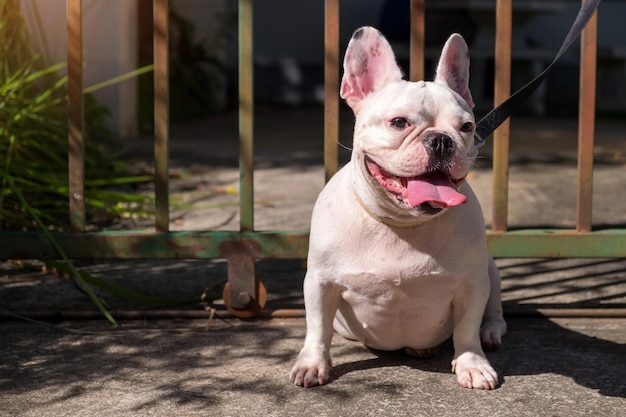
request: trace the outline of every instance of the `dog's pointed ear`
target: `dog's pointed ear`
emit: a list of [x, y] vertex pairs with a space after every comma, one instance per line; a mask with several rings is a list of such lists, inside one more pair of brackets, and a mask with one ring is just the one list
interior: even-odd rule
[[402, 80], [402, 73], [396, 62], [394, 54], [388, 42], [378, 30], [372, 27], [363, 27], [355, 31], [348, 45], [344, 60], [344, 73], [341, 85], [340, 95], [357, 114], [360, 102], [371, 93], [379, 90], [389, 83]]
[[471, 108], [475, 107], [469, 87], [469, 67], [470, 63], [468, 46], [462, 36], [458, 34], [452, 34], [447, 41], [443, 48], [436, 72], [435, 82], [446, 85], [461, 96]]

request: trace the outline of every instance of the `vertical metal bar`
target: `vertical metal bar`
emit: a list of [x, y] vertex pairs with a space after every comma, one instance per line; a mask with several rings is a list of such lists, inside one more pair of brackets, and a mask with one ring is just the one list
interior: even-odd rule
[[239, 21], [238, 25], [239, 43], [239, 132], [240, 150], [239, 157], [240, 179], [240, 231], [254, 231], [254, 225], [253, 152], [253, 128], [254, 124], [253, 85], [253, 0], [239, 0]]
[[579, 113], [578, 146], [578, 176], [577, 199], [577, 231], [584, 232], [590, 231], [592, 227], [592, 202], [594, 135], [595, 125], [596, 62], [597, 48], [597, 10], [581, 34], [581, 55], [580, 78]]
[[68, 136], [69, 194], [70, 228], [72, 232], [83, 232], [85, 228], [84, 170], [85, 163], [84, 148], [83, 85], [83, 51], [82, 0], [68, 0], [67, 5], [68, 37], [68, 116], [69, 132]]
[[[509, 170], [509, 144], [510, 124], [508, 118], [494, 133], [493, 166], [493, 197], [492, 230], [502, 232], [507, 231], [508, 217], [508, 192]], [[511, 48], [512, 26], [512, 0], [497, 0], [496, 7], [495, 69], [494, 96], [494, 107], [499, 105], [510, 96], [511, 84]]]
[[425, 43], [424, 39], [425, 27], [425, 0], [411, 0], [410, 11], [411, 18], [410, 31], [410, 58], [409, 77], [411, 81], [418, 81], [424, 79], [424, 64], [425, 60], [424, 55], [424, 47]]
[[324, 30], [325, 34], [324, 43], [324, 80], [325, 88], [324, 111], [324, 153], [325, 181], [327, 181], [338, 171], [338, 146], [339, 124], [339, 47], [339, 0], [325, 0], [325, 23]]
[[167, 232], [169, 228], [169, 61], [169, 52], [168, 48], [169, 38], [169, 0], [154, 0], [153, 6], [154, 36], [153, 40], [154, 46], [154, 100], [155, 145], [154, 149], [155, 157], [155, 200], [156, 230], [160, 232]]

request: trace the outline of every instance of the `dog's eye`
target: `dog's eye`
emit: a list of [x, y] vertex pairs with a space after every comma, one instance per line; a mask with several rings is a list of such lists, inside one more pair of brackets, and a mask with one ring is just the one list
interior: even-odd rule
[[390, 125], [395, 128], [399, 129], [403, 129], [407, 127], [408, 126], [408, 122], [405, 118], [401, 117], [396, 117], [391, 120]]
[[473, 123], [471, 122], [465, 122], [461, 127], [461, 131], [466, 133], [470, 133], [473, 131], [474, 127]]

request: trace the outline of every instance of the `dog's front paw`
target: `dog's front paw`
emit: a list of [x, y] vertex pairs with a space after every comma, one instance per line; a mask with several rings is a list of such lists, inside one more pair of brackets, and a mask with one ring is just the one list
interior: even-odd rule
[[487, 390], [496, 388], [498, 384], [498, 378], [497, 374], [485, 357], [472, 352], [465, 352], [452, 361], [452, 371], [456, 373], [458, 382], [461, 386], [466, 388], [483, 389]]
[[323, 349], [315, 349], [311, 350], [304, 347], [300, 353], [297, 360], [290, 373], [289, 377], [292, 382], [299, 386], [308, 387], [306, 388], [324, 384], [328, 382], [332, 366], [329, 354]]

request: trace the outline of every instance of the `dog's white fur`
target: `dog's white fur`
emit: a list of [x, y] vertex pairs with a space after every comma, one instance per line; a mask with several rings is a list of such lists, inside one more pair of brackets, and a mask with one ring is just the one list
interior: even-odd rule
[[[468, 88], [469, 72], [468, 49], [461, 35], [453, 34], [443, 48], [434, 82], [405, 82], [389, 44], [375, 28], [365, 27], [356, 31], [346, 51], [341, 94], [356, 114], [352, 160], [331, 179], [318, 198], [312, 217], [307, 273], [304, 284], [307, 330], [304, 346], [290, 374], [290, 379], [298, 385], [308, 387], [328, 382], [331, 367], [330, 348], [334, 328], [339, 334], [379, 350], [405, 349], [418, 356], [452, 337], [455, 351], [452, 367], [460, 385], [470, 388], [493, 389], [498, 385], [498, 376], [486, 358], [481, 346], [498, 347], [506, 328], [501, 309], [499, 273], [487, 251], [484, 225], [479, 204], [469, 185], [464, 180], [477, 154], [473, 141], [474, 122], [472, 98]], [[458, 182], [458, 191], [468, 198], [465, 204], [428, 211], [413, 207], [380, 184], [368, 168], [368, 161], [375, 161], [388, 176], [413, 177], [426, 173], [433, 162], [423, 140], [433, 133], [442, 133], [452, 138], [454, 153], [449, 160], [449, 176]]]

